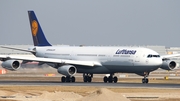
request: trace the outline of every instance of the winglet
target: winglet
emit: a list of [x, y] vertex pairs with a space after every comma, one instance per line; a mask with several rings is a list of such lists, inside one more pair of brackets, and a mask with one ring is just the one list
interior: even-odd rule
[[34, 46], [51, 46], [51, 45], [47, 40], [42, 30], [37, 18], [36, 17], [35, 13], [33, 12], [35, 11], [28, 11], [29, 18], [31, 30], [34, 44]]

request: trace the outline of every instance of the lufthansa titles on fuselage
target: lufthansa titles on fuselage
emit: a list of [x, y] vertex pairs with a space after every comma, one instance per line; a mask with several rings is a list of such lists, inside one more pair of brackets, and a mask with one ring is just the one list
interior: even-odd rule
[[48, 49], [45, 51], [55, 51], [55, 49]]
[[122, 49], [123, 50], [119, 49], [118, 49], [115, 54], [127, 54], [132, 55], [136, 54], [136, 50], [132, 50]]

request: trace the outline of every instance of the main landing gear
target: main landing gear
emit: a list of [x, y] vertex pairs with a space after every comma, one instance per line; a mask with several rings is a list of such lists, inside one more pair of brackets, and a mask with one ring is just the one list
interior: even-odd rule
[[148, 83], [149, 81], [149, 79], [147, 77], [149, 76], [149, 72], [145, 72], [144, 74], [144, 78], [142, 79], [142, 83]]
[[117, 83], [118, 79], [116, 76], [113, 77], [114, 74], [110, 74], [110, 76], [104, 76], [104, 80], [103, 78], [105, 84], [106, 83], [108, 82], [111, 83], [115, 82], [113, 83]]
[[67, 77], [63, 76], [61, 78], [62, 83], [63, 82], [75, 82], [75, 77], [73, 76], [65, 76]]
[[[118, 79], [116, 76], [112, 76], [115, 74], [110, 74], [110, 76], [105, 76], [103, 80], [104, 80], [105, 83], [109, 82], [110, 83], [114, 83], [112, 82], [117, 83]], [[86, 82], [91, 82], [93, 77], [93, 74], [91, 73], [83, 73], [83, 81]]]
[[86, 82], [91, 82], [93, 77], [93, 74], [91, 73], [83, 73], [83, 81]]

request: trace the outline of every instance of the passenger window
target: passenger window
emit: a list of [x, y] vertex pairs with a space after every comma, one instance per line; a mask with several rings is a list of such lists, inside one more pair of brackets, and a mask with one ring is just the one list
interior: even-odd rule
[[149, 58], [156, 57], [156, 58], [161, 56], [159, 55], [153, 55], [149, 54], [147, 57]]
[[153, 55], [153, 57], [157, 57], [157, 55]]

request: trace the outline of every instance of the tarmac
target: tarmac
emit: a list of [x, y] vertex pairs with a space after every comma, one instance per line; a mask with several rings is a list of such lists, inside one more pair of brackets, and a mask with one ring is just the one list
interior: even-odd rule
[[[146, 100], [157, 101], [180, 101], [179, 93], [180, 95], [180, 78], [179, 74], [180, 74], [178, 70], [174, 71], [163, 71], [159, 70], [151, 73], [149, 77], [149, 84], [142, 84], [141, 81], [142, 77], [135, 74], [117, 73], [116, 75], [119, 79], [118, 83], [104, 83], [103, 80], [104, 75], [100, 74], [101, 75], [94, 75], [93, 79], [91, 83], [84, 83], [82, 79], [82, 74], [76, 74], [76, 83], [64, 83], [60, 82], [60, 77], [63, 75], [58, 74], [55, 69], [43, 68], [25, 68], [18, 71], [9, 71], [5, 74], [0, 74], [0, 94], [3, 96], [0, 96], [0, 101], [8, 100], [19, 101], [29, 100], [32, 101], [37, 101], [39, 98], [39, 101], [45, 100], [44, 97], [48, 101], [72, 101], [96, 101], [96, 99], [102, 99], [98, 101], [104, 101], [103, 98], [107, 96], [106, 100], [111, 101], [110, 99], [116, 98], [114, 101], [118, 99], [116, 95], [121, 94], [121, 99], [125, 99], [128, 101], [142, 101]], [[72, 96], [67, 96], [68, 95], [74, 95]], [[107, 95], [112, 95], [108, 97]], [[75, 98], [79, 98], [77, 99], [75, 100]]]

